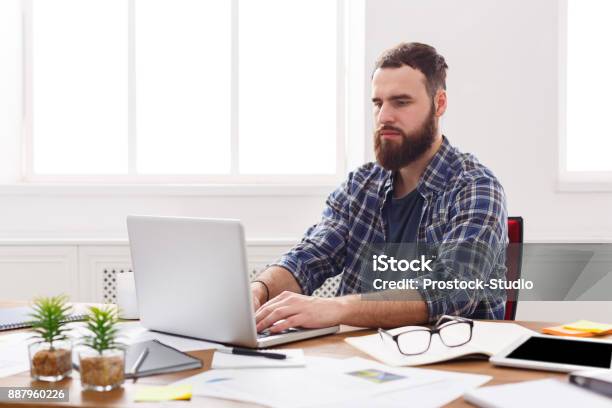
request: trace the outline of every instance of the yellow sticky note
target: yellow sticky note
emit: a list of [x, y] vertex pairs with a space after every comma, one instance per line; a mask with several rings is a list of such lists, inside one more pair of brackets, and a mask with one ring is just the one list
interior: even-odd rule
[[169, 385], [167, 386], [147, 386], [138, 388], [135, 397], [135, 402], [149, 402], [175, 400], [190, 400], [192, 395], [192, 385], [181, 385], [173, 386]]
[[612, 332], [612, 324], [608, 324], [593, 322], [585, 320], [580, 320], [575, 322], [567, 324], [563, 326], [566, 329], [575, 330], [599, 334], [603, 334], [607, 332]]

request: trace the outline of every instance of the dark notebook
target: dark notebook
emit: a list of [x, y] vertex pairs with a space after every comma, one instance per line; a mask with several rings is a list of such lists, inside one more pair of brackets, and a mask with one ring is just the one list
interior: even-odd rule
[[[144, 361], [138, 370], [137, 377], [142, 377], [200, 368], [202, 367], [202, 361], [198, 359], [156, 340], [151, 340], [130, 345], [126, 352], [125, 363], [125, 378], [133, 378], [131, 371], [135, 363], [146, 347], [149, 351]], [[78, 371], [78, 361], [74, 361], [75, 367]]]
[[[0, 331], [31, 327], [31, 314], [33, 311], [31, 307], [25, 306], [23, 307], [19, 307], [3, 309], [0, 309]], [[86, 314], [84, 313], [76, 313], [70, 315], [67, 321], [74, 321], [85, 320]]]

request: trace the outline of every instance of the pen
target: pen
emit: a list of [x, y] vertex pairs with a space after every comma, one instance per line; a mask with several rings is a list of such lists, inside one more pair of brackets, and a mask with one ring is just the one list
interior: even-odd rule
[[149, 350], [147, 346], [141, 353], [132, 367], [130, 371], [133, 376], [133, 383], [135, 383], [137, 379], [137, 373], [147, 356], [149, 352]]
[[260, 351], [242, 348], [235, 347], [233, 348], [221, 348], [216, 351], [218, 351], [227, 354], [231, 354], [248, 356], [261, 357], [280, 360], [288, 358], [285, 354]]

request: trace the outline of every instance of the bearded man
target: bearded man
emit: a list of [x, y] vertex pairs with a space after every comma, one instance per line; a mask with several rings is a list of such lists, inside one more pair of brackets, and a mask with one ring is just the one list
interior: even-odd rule
[[[447, 65], [444, 58], [431, 46], [419, 43], [403, 43], [385, 52], [378, 60], [372, 76], [372, 94], [376, 163], [367, 163], [348, 175], [347, 180], [328, 197], [320, 222], [308, 229], [300, 243], [261, 273], [251, 285], [258, 331], [280, 332], [292, 327], [316, 328], [344, 324], [355, 326], [385, 328], [436, 322], [443, 314], [484, 319], [504, 319], [505, 293], [458, 287], [451, 290], [439, 291], [422, 287], [406, 290], [411, 296], [397, 300], [364, 300], [359, 273], [362, 253], [369, 245], [383, 243], [417, 243], [437, 246], [438, 250], [431, 274], [434, 280], [442, 281], [503, 279], [505, 275], [505, 251], [507, 243], [507, 218], [505, 194], [502, 187], [491, 171], [480, 163], [473, 155], [460, 152], [440, 131], [439, 122], [447, 107], [446, 78]], [[326, 279], [340, 274], [342, 278], [335, 298], [321, 298], [310, 296]]]

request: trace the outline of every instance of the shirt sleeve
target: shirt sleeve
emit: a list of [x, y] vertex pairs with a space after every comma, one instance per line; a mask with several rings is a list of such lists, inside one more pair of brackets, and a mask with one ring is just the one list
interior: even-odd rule
[[320, 222], [314, 225], [307, 230], [302, 240], [273, 264], [283, 267], [291, 272], [300, 286], [303, 294], [310, 295], [323, 284], [327, 278], [340, 274], [343, 270], [345, 261], [348, 232], [349, 213], [348, 206], [349, 197], [348, 192], [349, 181], [344, 182], [341, 186], [329, 195], [326, 201]]
[[[484, 177], [469, 182], [457, 193], [455, 203], [450, 209], [448, 225], [445, 229], [442, 241], [437, 250], [433, 271], [423, 278], [451, 283], [477, 281], [487, 283], [492, 279], [505, 279], [505, 252], [508, 241], [507, 234], [507, 214], [505, 196], [501, 185], [494, 179]], [[463, 289], [451, 285], [450, 289], [424, 288], [421, 281], [419, 291], [428, 308], [429, 322], [435, 322], [442, 315], [458, 315], [470, 318], [477, 310], [482, 315], [492, 318], [503, 318], [506, 295], [504, 290], [486, 288]]]

